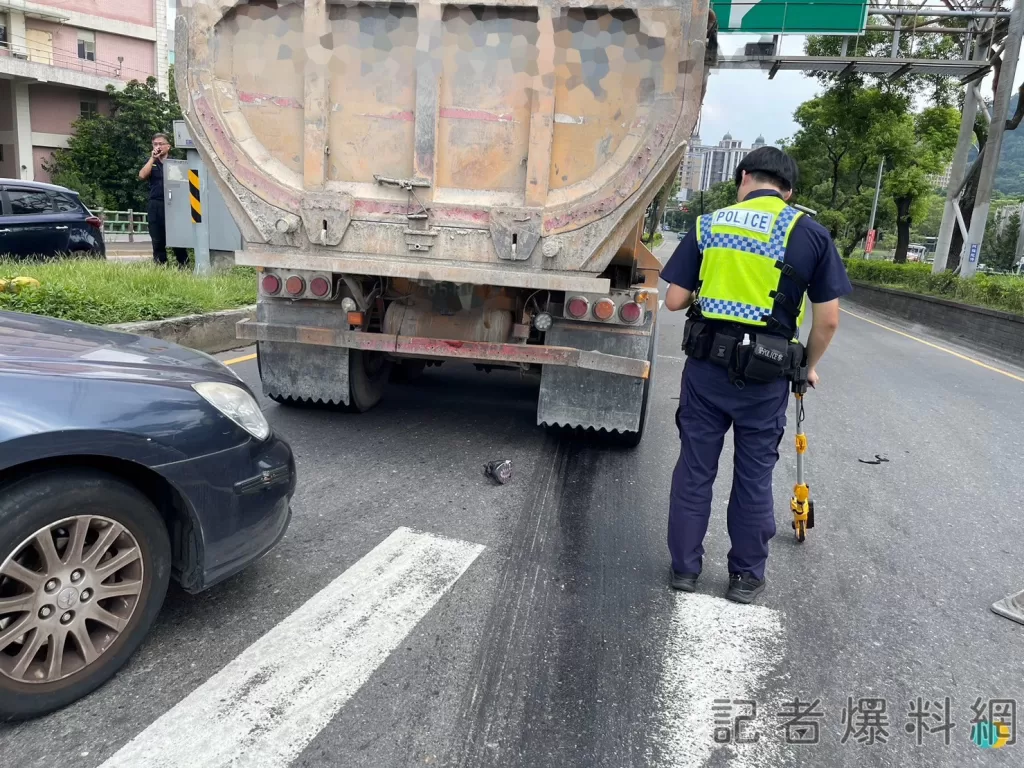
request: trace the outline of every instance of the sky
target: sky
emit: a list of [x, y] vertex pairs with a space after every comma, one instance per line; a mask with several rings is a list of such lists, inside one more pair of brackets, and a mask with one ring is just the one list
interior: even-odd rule
[[[789, 137], [798, 129], [791, 116], [798, 105], [813, 97], [820, 89], [818, 82], [797, 72], [778, 72], [773, 80], [769, 80], [767, 72], [758, 70], [713, 69], [710, 74], [699, 127], [703, 144], [717, 144], [727, 131], [744, 146], [750, 146], [758, 136], [762, 135], [767, 143], [776, 144], [782, 139]], [[746, 43], [759, 41], [759, 36], [723, 35], [719, 37], [721, 57], [742, 54]], [[798, 55], [803, 53], [804, 37], [783, 37], [783, 54]]]

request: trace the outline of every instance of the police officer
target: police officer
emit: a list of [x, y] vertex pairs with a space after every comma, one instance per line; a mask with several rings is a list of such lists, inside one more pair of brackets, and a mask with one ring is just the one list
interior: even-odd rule
[[[700, 217], [666, 265], [661, 276], [669, 284], [664, 307], [669, 310], [690, 309], [684, 336], [685, 365], [677, 420], [682, 447], [672, 480], [668, 540], [672, 559], [671, 586], [682, 591], [694, 592], [703, 564], [703, 542], [710, 516], [713, 486], [726, 431], [734, 428], [734, 474], [726, 521], [732, 545], [728, 557], [730, 583], [726, 598], [748, 604], [764, 589], [768, 543], [775, 533], [772, 476], [785, 426], [791, 374], [805, 364], [808, 384], [818, 384], [817, 367], [839, 324], [839, 298], [852, 290], [843, 264], [826, 229], [788, 203], [797, 179], [797, 164], [781, 150], [766, 145], [747, 154], [735, 171], [739, 203]], [[812, 305], [812, 325], [806, 349], [796, 341], [805, 308], [805, 293]]]

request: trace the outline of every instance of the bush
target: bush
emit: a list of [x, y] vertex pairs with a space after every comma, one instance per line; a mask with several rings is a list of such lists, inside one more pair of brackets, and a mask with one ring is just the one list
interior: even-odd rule
[[962, 279], [949, 272], [933, 275], [929, 264], [899, 264], [883, 261], [870, 261], [847, 258], [844, 262], [850, 279], [902, 289], [923, 294], [937, 296], [973, 305], [993, 308], [1024, 315], [1024, 277], [1009, 275], [994, 275], [978, 274], [968, 279]]
[[100, 260], [69, 260], [47, 262], [0, 261], [0, 279], [10, 279], [19, 276], [33, 277], [40, 282], [40, 287], [0, 293], [0, 310], [19, 311], [96, 324], [107, 324], [151, 320], [226, 309], [253, 304], [256, 300], [256, 279], [254, 269], [241, 267], [207, 277], [198, 277], [189, 272], [147, 263], [119, 263]]

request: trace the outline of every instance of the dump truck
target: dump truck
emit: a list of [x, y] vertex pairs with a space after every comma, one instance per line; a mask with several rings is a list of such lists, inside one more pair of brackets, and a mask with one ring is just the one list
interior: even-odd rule
[[656, 352], [660, 263], [642, 241], [645, 213], [676, 172], [698, 116], [705, 87], [709, 13], [707, 0], [627, 0], [598, 7], [567, 0], [522, 1], [467, 5], [432, 2], [363, 3], [320, 0], [180, 0], [176, 33], [177, 93], [194, 142], [242, 232], [244, 243], [235, 263], [256, 267], [258, 286], [257, 317], [237, 325], [238, 338], [256, 342], [263, 392], [280, 403], [321, 402], [363, 412], [378, 403], [389, 377], [411, 379], [427, 366], [468, 360], [482, 369], [511, 368], [539, 377], [537, 423], [557, 428], [584, 428], [636, 445], [644, 432]]

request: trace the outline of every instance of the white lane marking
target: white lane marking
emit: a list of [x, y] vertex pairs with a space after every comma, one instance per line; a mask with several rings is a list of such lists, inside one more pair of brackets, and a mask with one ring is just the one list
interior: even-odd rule
[[[745, 732], [760, 731], [758, 743], [719, 745], [714, 740], [714, 703], [716, 699], [754, 699], [767, 677], [783, 658], [781, 614], [777, 610], [755, 605], [739, 605], [721, 598], [700, 594], [676, 594], [669, 645], [659, 687], [664, 754], [668, 766], [703, 766], [717, 748], [729, 750], [729, 768], [769, 768], [778, 765], [779, 738], [768, 719], [770, 703], [762, 699], [757, 701], [757, 721], [744, 724]], [[749, 708], [735, 706], [734, 715], [749, 714]]]
[[664, 305], [664, 300], [659, 300], [659, 309], [663, 307]]
[[658, 355], [659, 359], [665, 359], [680, 362], [685, 362], [685, 357], [674, 356], [668, 355]]
[[100, 768], [212, 768], [219, 767], [274, 768], [288, 765], [324, 727], [481, 553], [484, 546], [402, 528], [395, 532], [107, 760]]

